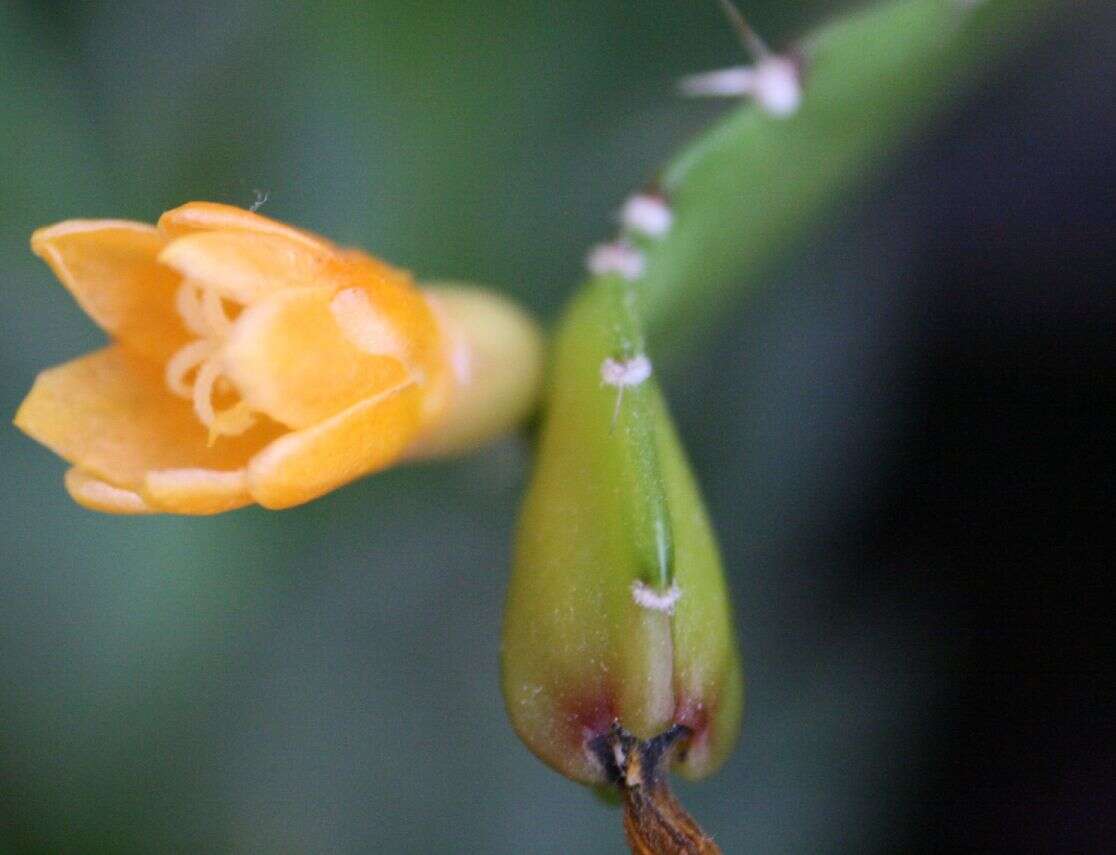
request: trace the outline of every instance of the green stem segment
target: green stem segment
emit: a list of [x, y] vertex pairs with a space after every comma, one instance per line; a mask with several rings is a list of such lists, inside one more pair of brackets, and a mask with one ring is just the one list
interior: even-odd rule
[[659, 393], [653, 376], [639, 382], [610, 383], [601, 373], [608, 360], [617, 370], [643, 363], [650, 367], [642, 326], [635, 313], [635, 294], [630, 283], [616, 277], [608, 277], [597, 282], [587, 293], [580, 306], [581, 356], [587, 363], [578, 369], [592, 379], [595, 364], [600, 393], [590, 397], [599, 418], [602, 404], [612, 409], [609, 433], [599, 439], [605, 444], [604, 455], [613, 479], [610, 486], [617, 491], [619, 524], [630, 531], [639, 569], [639, 581], [664, 593], [673, 584], [673, 539], [671, 522], [654, 431], [653, 407]]
[[[835, 201], [946, 99], [1046, 5], [1042, 0], [989, 0], [974, 10], [956, 0], [897, 0], [837, 22], [800, 46], [808, 67], [801, 109], [789, 119], [772, 118], [749, 106], [734, 112], [678, 156], [658, 181], [672, 208], [673, 225], [662, 239], [637, 241], [642, 271], [632, 282], [618, 276], [596, 277], [580, 292], [556, 330], [537, 464], [522, 512], [504, 627], [502, 673], [507, 710], [519, 735], [538, 756], [568, 777], [590, 784], [610, 783], [609, 769], [596, 747], [620, 726], [633, 744], [652, 745], [662, 733], [685, 733], [674, 767], [693, 778], [709, 774], [726, 759], [740, 727], [743, 682], [725, 581], [709, 521], [657, 383], [638, 361], [648, 356], [643, 332], [678, 343], [723, 309], [738, 285], [756, 283], [767, 267], [820, 212]], [[628, 794], [646, 794], [655, 777]]]
[[653, 374], [631, 372], [629, 385], [610, 385], [601, 374], [609, 360], [629, 366], [645, 355], [643, 337], [631, 297], [633, 285], [618, 277], [603, 277], [582, 291], [560, 324], [554, 340], [547, 405], [536, 467], [522, 513], [505, 620], [502, 662], [505, 697], [516, 731], [539, 756], [568, 776], [592, 784], [607, 780], [589, 745], [618, 722], [638, 739], [650, 739], [678, 723], [691, 731], [680, 770], [698, 777], [723, 762], [737, 733], [741, 709], [742, 680], [727, 592], [716, 546], [700, 496]]
[[658, 182], [674, 210], [674, 227], [665, 238], [646, 248], [646, 273], [639, 282], [640, 308], [658, 353], [672, 353], [693, 345], [695, 329], [705, 328], [747, 288], [757, 286], [775, 263], [826, 212], [853, 191], [861, 178], [879, 177], [886, 158], [1004, 54], [1025, 44], [1024, 34], [1052, 4], [1047, 0], [986, 0], [978, 5], [957, 0], [897, 0], [873, 6], [832, 23], [796, 45], [805, 60], [804, 98], [798, 112], [786, 119], [774, 118], [748, 104], [737, 109], [679, 153], [662, 172]]

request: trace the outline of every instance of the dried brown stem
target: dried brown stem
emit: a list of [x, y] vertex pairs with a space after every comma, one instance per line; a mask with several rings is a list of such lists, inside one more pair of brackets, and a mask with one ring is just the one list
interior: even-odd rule
[[598, 739], [592, 747], [602, 763], [610, 780], [619, 788], [622, 795], [625, 833], [633, 855], [721, 855], [721, 849], [702, 830], [672, 794], [666, 781], [665, 770], [669, 756], [690, 734], [689, 729], [678, 724], [651, 740], [641, 741], [616, 724], [607, 734]]

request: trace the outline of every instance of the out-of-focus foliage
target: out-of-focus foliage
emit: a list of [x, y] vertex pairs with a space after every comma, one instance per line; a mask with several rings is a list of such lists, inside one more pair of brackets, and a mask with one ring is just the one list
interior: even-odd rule
[[[63, 465], [11, 428], [0, 433], [0, 845], [16, 851], [344, 851], [619, 852], [614, 815], [534, 760], [510, 732], [498, 694], [496, 652], [514, 512], [524, 480], [525, 448], [511, 440], [467, 461], [390, 472], [287, 514], [248, 510], [214, 520], [113, 520], [77, 509], [58, 485]], [[11, 413], [38, 369], [94, 347], [100, 339], [25, 243], [33, 227], [76, 215], [146, 219], [189, 198], [249, 204], [266, 192], [265, 211], [410, 267], [421, 277], [485, 280], [550, 316], [580, 276], [585, 246], [612, 231], [609, 211], [722, 107], [679, 101], [672, 87], [681, 74], [740, 61], [739, 46], [713, 7], [675, 0], [534, 2], [493, 0], [296, 3], [13, 2], [0, 3], [0, 410]], [[917, 224], [879, 229], [883, 245], [832, 233], [803, 256], [767, 297], [670, 390], [726, 551], [751, 686], [742, 745], [721, 775], [683, 797], [728, 851], [865, 851], [884, 846], [914, 807], [948, 673], [930, 629], [885, 593], [856, 609], [837, 580], [846, 569], [803, 546], [860, 512], [903, 422], [892, 371], [909, 247], [920, 242]], [[748, 2], [751, 20], [778, 46], [845, 4]], [[938, 139], [965, 130], [939, 124]]]

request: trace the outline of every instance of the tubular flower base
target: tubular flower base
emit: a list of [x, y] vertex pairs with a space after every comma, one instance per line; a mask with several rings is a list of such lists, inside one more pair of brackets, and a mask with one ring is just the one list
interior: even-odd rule
[[71, 220], [36, 231], [30, 243], [87, 312], [115, 341], [109, 347], [42, 372], [14, 418], [17, 426], [73, 464], [64, 483], [79, 504], [105, 512], [211, 514], [252, 504], [281, 509], [302, 503], [402, 459], [461, 451], [508, 430], [530, 410], [541, 373], [541, 337], [534, 323], [499, 297], [476, 289], [418, 290], [408, 274], [373, 258], [251, 212], [219, 204], [194, 202], [163, 214], [157, 226], [118, 220]]

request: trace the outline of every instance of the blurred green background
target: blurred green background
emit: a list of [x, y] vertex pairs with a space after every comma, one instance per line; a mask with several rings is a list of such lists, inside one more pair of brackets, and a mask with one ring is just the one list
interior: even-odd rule
[[[517, 741], [504, 718], [497, 677], [498, 632], [514, 515], [527, 472], [527, 442], [511, 438], [466, 460], [390, 471], [288, 513], [246, 510], [212, 519], [110, 518], [79, 510], [62, 490], [63, 463], [8, 426], [0, 438], [0, 849], [15, 852], [624, 852], [618, 814], [538, 763]], [[34, 227], [74, 216], [149, 220], [190, 198], [248, 205], [267, 193], [262, 212], [366, 248], [425, 277], [490, 282], [550, 320], [579, 280], [587, 246], [610, 234], [622, 198], [725, 106], [681, 101], [672, 90], [678, 76], [740, 61], [736, 40], [711, 2], [591, 0], [366, 0], [362, 2], [0, 2], [0, 412], [12, 414], [38, 370], [95, 348], [103, 338], [26, 246]], [[1097, 112], [1060, 99], [1060, 82], [1092, 82], [1110, 43], [1089, 18], [1105, 5], [1084, 3], [1048, 43], [1086, 45], [1072, 54], [1046, 46], [945, 118], [899, 162], [878, 165], [878, 187], [807, 241], [756, 299], [709, 331], [706, 352], [667, 371], [667, 385], [726, 549], [750, 687], [743, 740], [727, 768], [708, 783], [681, 786], [685, 803], [730, 853], [913, 851], [959, 790], [944, 789], [939, 749], [955, 725], [966, 634], [954, 621], [965, 591], [932, 580], [953, 532], [929, 528], [931, 547], [910, 550], [900, 498], [919, 458], [935, 373], [918, 360], [941, 318], [931, 308], [968, 284], [963, 259], [988, 261], [973, 233], [943, 232], [952, 210], [988, 228], [977, 189], [1024, 137], [1039, 140], [1039, 162], [1056, 148], [1061, 120]], [[745, 9], [768, 40], [780, 45], [847, 4], [749, 0]]]

